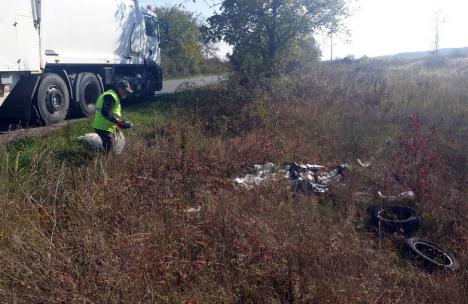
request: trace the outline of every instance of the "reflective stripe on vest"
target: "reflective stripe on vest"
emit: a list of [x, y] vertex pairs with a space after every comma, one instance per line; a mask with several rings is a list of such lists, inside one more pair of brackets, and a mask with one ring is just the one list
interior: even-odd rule
[[108, 90], [99, 96], [96, 105], [96, 111], [93, 124], [93, 128], [99, 130], [105, 131], [113, 133], [116, 133], [117, 130], [117, 126], [102, 115], [101, 111], [104, 105], [104, 98], [107, 94], [114, 98], [115, 102], [114, 106], [112, 110], [112, 114], [119, 119], [121, 115], [121, 108], [120, 99], [117, 93], [112, 90]]

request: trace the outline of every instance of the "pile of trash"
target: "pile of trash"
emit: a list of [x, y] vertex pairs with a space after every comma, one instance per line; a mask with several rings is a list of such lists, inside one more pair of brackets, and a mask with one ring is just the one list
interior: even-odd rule
[[251, 189], [265, 181], [270, 180], [277, 180], [279, 176], [286, 178], [285, 174], [288, 172], [286, 170], [272, 163], [268, 163], [264, 165], [255, 165], [252, 173], [248, 174], [243, 177], [236, 178], [234, 181], [236, 184], [246, 188]]
[[298, 192], [306, 194], [322, 194], [328, 192], [331, 185], [340, 181], [343, 177], [343, 172], [349, 167], [345, 164], [338, 165], [328, 170], [326, 167], [314, 164], [304, 164], [295, 162], [291, 164], [283, 166], [278, 166], [272, 163], [268, 163], [264, 165], [255, 165], [253, 172], [242, 177], [238, 177], [233, 181], [238, 185], [250, 189], [266, 181], [289, 180], [292, 184], [292, 188], [294, 192]]
[[[369, 224], [379, 231], [379, 237], [381, 237], [381, 231], [391, 234], [401, 234], [408, 237], [401, 249], [403, 255], [417, 265], [422, 266], [429, 270], [443, 269], [453, 271], [460, 269], [460, 263], [452, 253], [445, 250], [430, 241], [413, 236], [421, 227], [421, 216], [418, 210], [407, 205], [414, 205], [417, 195], [411, 190], [394, 195], [384, 195], [380, 190], [377, 195], [381, 202], [381, 206], [369, 208], [370, 216]], [[294, 192], [308, 195], [315, 194], [319, 195], [328, 192], [331, 186], [343, 179], [343, 172], [350, 168], [345, 163], [331, 168], [313, 164], [294, 163], [283, 166], [278, 166], [272, 163], [268, 163], [264, 165], [255, 165], [253, 172], [242, 177], [238, 177], [233, 181], [239, 186], [250, 189], [267, 181], [288, 181], [292, 186]], [[373, 166], [370, 162], [364, 162], [358, 159], [359, 166], [366, 168]], [[355, 193], [362, 194], [373, 196], [371, 193]], [[189, 212], [198, 211], [192, 208]]]

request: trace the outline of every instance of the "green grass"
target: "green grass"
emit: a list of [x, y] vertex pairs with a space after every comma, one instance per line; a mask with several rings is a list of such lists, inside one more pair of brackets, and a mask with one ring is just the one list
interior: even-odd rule
[[[64, 127], [50, 133], [38, 136], [26, 136], [13, 141], [0, 148], [0, 172], [2, 172], [4, 177], [8, 177], [10, 186], [10, 190], [16, 190], [18, 185], [25, 180], [17, 178], [20, 176], [24, 177], [33, 171], [41, 155], [52, 154], [58, 163], [65, 162], [71, 165], [78, 166], [85, 164], [92, 160], [96, 157], [96, 152], [85, 147], [77, 137], [94, 132], [91, 126], [91, 119], [84, 118], [68, 122]], [[134, 102], [124, 103], [123, 108], [123, 118], [134, 123], [135, 127], [131, 130], [124, 131], [125, 135], [128, 139], [134, 137], [143, 136], [148, 128], [153, 127], [163, 122], [170, 116], [173, 111], [171, 104], [178, 96], [167, 96], [159, 97], [158, 100], [149, 102]]]

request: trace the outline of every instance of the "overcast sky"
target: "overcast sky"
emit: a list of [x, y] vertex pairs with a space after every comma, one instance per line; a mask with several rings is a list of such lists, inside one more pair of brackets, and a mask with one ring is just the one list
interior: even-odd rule
[[[468, 0], [354, 0], [352, 7], [352, 16], [347, 19], [346, 24], [351, 33], [351, 38], [344, 35], [335, 38], [334, 55], [338, 57], [353, 55], [359, 57], [363, 55], [376, 56], [412, 51], [421, 51], [433, 49], [434, 43], [436, 18], [435, 13], [440, 11], [440, 48], [455, 47], [468, 47]], [[194, 4], [193, 0], [172, 0], [160, 1], [142, 0], [144, 4], [170, 5], [182, 3], [186, 9], [200, 13], [204, 17], [209, 17], [216, 8], [210, 7], [214, 0], [197, 0]], [[325, 35], [317, 34], [317, 40], [322, 46], [323, 59], [329, 59], [330, 53], [330, 41]], [[222, 47], [222, 53], [228, 51], [227, 47]]]

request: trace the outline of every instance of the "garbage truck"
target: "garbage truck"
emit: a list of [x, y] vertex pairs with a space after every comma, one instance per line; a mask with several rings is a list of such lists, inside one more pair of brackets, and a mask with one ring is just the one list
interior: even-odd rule
[[96, 109], [96, 100], [102, 92], [114, 86], [116, 81], [123, 79], [129, 81], [133, 89], [135, 98], [154, 96], [156, 91], [161, 90], [163, 79], [161, 65], [159, 29], [163, 27], [151, 7], [141, 7], [137, 0], [0, 0], [0, 117], [20, 118], [29, 121], [33, 116], [45, 124], [55, 124], [65, 120], [72, 112], [89, 117], [93, 116]]

